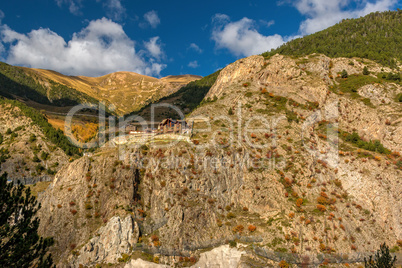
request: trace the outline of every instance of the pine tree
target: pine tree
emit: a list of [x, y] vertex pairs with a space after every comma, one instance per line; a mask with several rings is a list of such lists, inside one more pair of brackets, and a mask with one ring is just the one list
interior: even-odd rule
[[366, 65], [363, 69], [363, 75], [369, 75], [370, 73]]
[[370, 256], [368, 260], [367, 261], [365, 257], [364, 259], [366, 268], [389, 268], [394, 267], [394, 265], [396, 261], [396, 257], [395, 255], [393, 259], [390, 253], [388, 247], [385, 243], [380, 246], [380, 250], [377, 251], [373, 260], [373, 256]]
[[40, 207], [37, 202], [34, 196], [31, 196], [30, 188], [26, 188], [20, 184], [16, 186], [7, 182], [7, 174], [5, 173], [0, 178], [0, 267], [52, 267], [52, 260], [51, 255], [47, 253], [48, 248], [53, 244], [53, 238], [41, 238], [37, 232], [39, 225], [39, 219], [34, 216]]
[[341, 73], [341, 77], [344, 78], [348, 78], [348, 74], [346, 70], [344, 68]]
[[228, 111], [228, 115], [233, 115], [234, 114], [232, 108], [230, 107]]

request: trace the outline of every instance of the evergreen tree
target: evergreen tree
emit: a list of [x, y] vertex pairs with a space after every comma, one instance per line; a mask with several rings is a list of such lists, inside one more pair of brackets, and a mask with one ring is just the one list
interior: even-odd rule
[[31, 160], [34, 162], [40, 162], [40, 160], [37, 155], [34, 155], [33, 159]]
[[37, 140], [36, 135], [35, 134], [31, 134], [30, 139], [29, 137], [29, 142], [33, 142]]
[[363, 69], [363, 75], [369, 75], [370, 73], [366, 65]]
[[348, 74], [346, 70], [344, 68], [341, 73], [341, 77], [344, 78], [348, 78]]
[[228, 111], [228, 115], [233, 115], [234, 114], [232, 108], [230, 107]]
[[367, 261], [364, 257], [365, 267], [368, 268], [389, 268], [394, 267], [394, 265], [396, 261], [396, 257], [395, 255], [393, 259], [390, 253], [388, 247], [385, 243], [380, 246], [380, 250], [377, 251], [374, 257], [371, 255]]
[[0, 144], [2, 144], [3, 140], [3, 136], [0, 132]]
[[52, 267], [52, 260], [51, 255], [47, 253], [48, 249], [53, 243], [53, 238], [41, 238], [37, 232], [39, 225], [39, 219], [34, 216], [40, 207], [37, 202], [34, 196], [31, 196], [30, 188], [26, 188], [21, 184], [14, 187], [13, 183], [7, 183], [7, 174], [3, 174], [0, 178], [0, 267]]

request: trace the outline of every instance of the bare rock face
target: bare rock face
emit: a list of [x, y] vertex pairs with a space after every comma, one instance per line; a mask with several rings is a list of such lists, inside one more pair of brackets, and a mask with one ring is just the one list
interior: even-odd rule
[[124, 266], [124, 268], [167, 268], [171, 266], [160, 264], [158, 264], [150, 262], [145, 261], [141, 259], [135, 259], [137, 260], [133, 260]]
[[197, 264], [196, 264], [191, 267], [203, 268], [214, 267], [218, 267], [237, 268], [240, 262], [241, 257], [245, 252], [240, 251], [235, 248], [231, 248], [227, 245], [223, 245], [212, 250], [201, 254], [201, 256]]
[[139, 233], [139, 229], [137, 224], [132, 217], [129, 215], [123, 219], [118, 216], [112, 217], [105, 226], [101, 227], [96, 233], [98, 234], [80, 249], [78, 257], [70, 262], [77, 267], [81, 264], [84, 265], [89, 265], [99, 263], [117, 263], [122, 254], [126, 254], [130, 252], [130, 248], [138, 241]]
[[[55, 177], [54, 181], [39, 199], [42, 205], [38, 213], [40, 220], [39, 232], [44, 237], [53, 236], [56, 242], [51, 254], [56, 261], [66, 260], [69, 255], [78, 253], [84, 245], [85, 258], [88, 260], [98, 254], [98, 258], [113, 258], [119, 251], [105, 254], [108, 249], [116, 244], [126, 245], [134, 243], [138, 236], [138, 227], [128, 215], [132, 214], [127, 209], [133, 200], [136, 186], [136, 175], [134, 171], [119, 163], [113, 155], [106, 155], [92, 159], [88, 157], [84, 157], [63, 168]], [[109, 224], [103, 229], [98, 229], [106, 223]], [[98, 253], [92, 253], [91, 246]], [[105, 234], [97, 238], [96, 234]], [[109, 239], [111, 245], [106, 245]], [[99, 244], [104, 245], [103, 249]]]
[[239, 60], [231, 64], [222, 70], [216, 82], [212, 87], [208, 93], [205, 98], [216, 96], [219, 97], [224, 93], [225, 86], [241, 81], [245, 81], [249, 78], [253, 77], [261, 68], [264, 62], [264, 58], [261, 56], [250, 56], [250, 57]]
[[[195, 268], [201, 268], [220, 267], [231, 268], [246, 267], [241, 265], [241, 257], [246, 253], [235, 248], [231, 248], [227, 245], [224, 245], [200, 254], [200, 258], [198, 262], [190, 267]], [[141, 259], [136, 259], [138, 260], [133, 260], [123, 268], [164, 268], [170, 266], [148, 262]]]
[[[351, 132], [355, 129], [365, 140], [379, 140], [387, 147], [402, 153], [402, 128], [400, 120], [401, 105], [395, 101], [396, 95], [402, 91], [401, 86], [389, 81], [383, 84], [371, 83], [355, 89], [360, 98], [332, 93], [339, 84], [340, 71], [346, 70], [349, 75], [361, 75], [365, 66], [369, 66], [372, 78], [376, 77], [375, 72], [391, 72], [392, 70], [367, 60], [363, 61], [355, 59], [339, 58], [332, 59], [324, 55], [315, 54], [297, 59], [281, 55], [276, 55], [267, 60], [260, 56], [253, 56], [239, 60], [229, 65], [221, 71], [215, 83], [208, 93], [205, 98], [224, 98], [223, 103], [227, 106], [234, 108], [233, 104], [238, 102], [247, 103], [252, 99], [244, 98], [244, 94], [252, 94], [263, 91], [268, 92], [276, 96], [286, 97], [302, 104], [311, 103], [317, 103], [321, 108], [331, 103], [339, 103], [339, 113], [341, 127]], [[258, 109], [264, 108], [260, 101], [256, 101], [253, 108]], [[195, 111], [193, 115], [200, 115], [206, 110], [202, 108]]]

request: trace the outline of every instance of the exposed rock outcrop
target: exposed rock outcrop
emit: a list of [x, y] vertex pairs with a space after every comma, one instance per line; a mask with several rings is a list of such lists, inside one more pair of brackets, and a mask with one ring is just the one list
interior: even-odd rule
[[130, 215], [123, 219], [118, 216], [114, 216], [108, 221], [106, 225], [102, 227], [96, 232], [96, 236], [81, 248], [77, 257], [72, 257], [70, 261], [77, 268], [80, 264], [87, 265], [102, 263], [117, 263], [119, 258], [121, 258], [123, 254], [127, 254], [131, 252], [131, 248], [137, 243], [139, 235], [139, 229], [137, 224]]

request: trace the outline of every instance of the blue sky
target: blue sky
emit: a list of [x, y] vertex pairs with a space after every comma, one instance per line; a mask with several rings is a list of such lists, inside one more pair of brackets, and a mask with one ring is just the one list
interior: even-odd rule
[[205, 76], [240, 58], [261, 53], [276, 47], [289, 40], [327, 28], [345, 18], [356, 18], [375, 11], [394, 10], [402, 7], [401, 1], [395, 0], [329, 0], [227, 1], [164, 1], [94, 0], [13, 0], [0, 3], [0, 60], [15, 65], [55, 70], [68, 75], [98, 76], [117, 71], [131, 71], [157, 77], [181, 74], [195, 74]]

